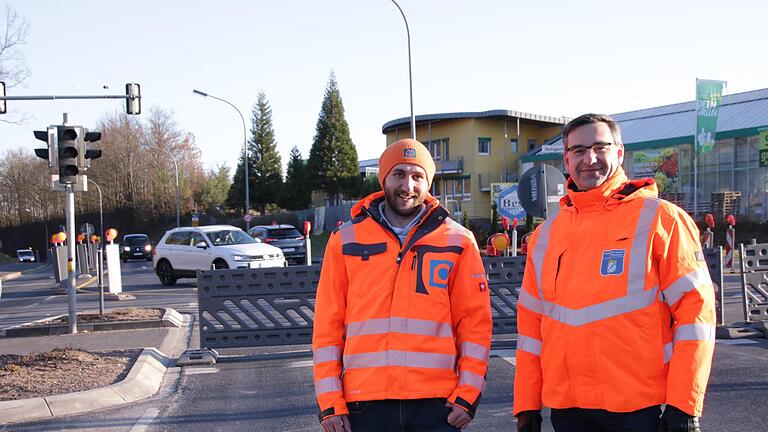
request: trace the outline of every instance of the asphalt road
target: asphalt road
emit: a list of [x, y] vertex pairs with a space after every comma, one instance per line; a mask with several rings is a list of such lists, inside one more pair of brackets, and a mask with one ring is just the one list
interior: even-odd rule
[[[313, 397], [309, 346], [296, 346], [232, 350], [222, 350], [223, 358], [213, 367], [201, 366], [170, 369], [160, 394], [142, 402], [126, 407], [55, 420], [0, 427], [0, 431], [56, 431], [60, 430], [136, 432], [213, 430], [218, 431], [320, 431], [315, 415], [317, 410]], [[768, 339], [718, 341], [702, 422], [703, 431], [740, 431], [765, 429], [764, 411], [768, 403]], [[514, 371], [514, 350], [493, 350], [490, 365], [489, 382], [477, 416], [467, 431], [515, 431], [511, 414]], [[0, 301], [0, 327], [12, 321], [45, 314], [66, 313], [66, 296], [49, 296], [44, 285], [47, 275], [28, 275], [4, 286], [11, 286]], [[123, 266], [124, 290], [138, 298], [118, 305], [171, 306], [185, 312], [195, 312], [195, 283], [161, 288], [147, 263], [135, 262]], [[742, 321], [738, 286], [729, 286], [726, 295], [727, 321]], [[96, 293], [78, 294], [79, 305], [89, 308], [96, 306]], [[544, 431], [552, 431], [546, 418]]]
[[[55, 293], [58, 287], [50, 267], [46, 267], [37, 271], [23, 274], [20, 278], [3, 282], [3, 291], [0, 300], [0, 330], [57, 315], [68, 314], [68, 302], [67, 295]], [[132, 261], [127, 263], [121, 263], [121, 270], [124, 292], [135, 296], [136, 300], [112, 301], [105, 301], [105, 310], [130, 307], [171, 307], [182, 313], [197, 314], [197, 303], [196, 282], [192, 279], [183, 279], [175, 286], [165, 287], [160, 284], [152, 268], [152, 263], [144, 261]], [[78, 291], [77, 298], [78, 312], [99, 312], [98, 291], [95, 281]], [[78, 279], [78, 286], [84, 283], [89, 279]]]

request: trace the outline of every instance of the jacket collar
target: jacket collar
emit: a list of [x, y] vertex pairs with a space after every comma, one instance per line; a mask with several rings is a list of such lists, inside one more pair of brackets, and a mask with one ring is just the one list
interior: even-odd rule
[[617, 171], [601, 185], [588, 191], [577, 191], [574, 181], [569, 177], [566, 185], [567, 195], [560, 200], [561, 209], [572, 208], [579, 212], [600, 210], [613, 208], [621, 202], [641, 198], [658, 196], [658, 191], [654, 179], [650, 178], [629, 181], [622, 167], [618, 167]]

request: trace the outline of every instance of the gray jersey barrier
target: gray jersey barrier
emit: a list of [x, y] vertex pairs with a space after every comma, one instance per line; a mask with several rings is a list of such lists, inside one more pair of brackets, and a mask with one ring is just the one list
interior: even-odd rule
[[768, 243], [757, 244], [754, 240], [751, 244], [740, 244], [742, 287], [744, 315], [746, 321], [768, 321]]
[[[226, 348], [306, 344], [311, 343], [316, 289], [320, 274], [320, 265], [277, 268], [197, 271], [198, 287], [200, 346], [204, 348]], [[488, 279], [493, 322], [493, 334], [514, 334], [517, 330], [517, 303], [525, 266], [525, 256], [511, 257], [487, 257], [483, 259]], [[718, 304], [722, 306], [722, 248], [704, 250], [704, 254], [716, 289]], [[718, 308], [718, 321], [723, 322], [723, 309]]]
[[[198, 287], [200, 346], [204, 348], [225, 348], [306, 344], [311, 343], [316, 289], [320, 274], [320, 265], [277, 268], [218, 270], [197, 271]], [[483, 259], [488, 277], [492, 310], [494, 334], [512, 334], [516, 332], [517, 311], [516, 304], [525, 265], [525, 256], [519, 257], [496, 257]]]

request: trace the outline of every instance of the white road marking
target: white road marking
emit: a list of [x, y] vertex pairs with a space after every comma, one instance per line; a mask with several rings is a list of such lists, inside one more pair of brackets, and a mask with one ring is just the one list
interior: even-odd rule
[[185, 368], [184, 370], [184, 374], [186, 375], [209, 374], [214, 373], [218, 373], [220, 369], [209, 367], [193, 367], [189, 368]]
[[500, 349], [496, 350], [491, 350], [491, 356], [499, 357], [508, 362], [514, 366], [516, 366], [516, 354], [515, 350], [511, 349]]
[[309, 367], [313, 366], [313, 361], [311, 360], [305, 360], [303, 361], [299, 361], [291, 363], [290, 363], [288, 367], [295, 368], [305, 367]]
[[156, 408], [148, 408], [144, 413], [141, 418], [139, 418], [129, 432], [142, 432], [146, 431], [149, 426], [153, 423], [154, 419], [159, 415], [160, 409]]
[[740, 345], [753, 344], [757, 344], [758, 342], [751, 339], [727, 339], [725, 340], [716, 340], [716, 344], [729, 345]]

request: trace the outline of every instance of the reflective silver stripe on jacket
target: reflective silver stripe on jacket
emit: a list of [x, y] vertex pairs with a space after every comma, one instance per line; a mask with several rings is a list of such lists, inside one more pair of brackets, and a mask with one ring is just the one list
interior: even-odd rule
[[336, 391], [342, 391], [342, 384], [341, 380], [337, 377], [330, 377], [322, 379], [315, 381], [315, 393], [318, 397], [323, 394]]
[[671, 306], [678, 302], [686, 293], [695, 290], [696, 287], [702, 285], [711, 285], [712, 283], [707, 267], [702, 267], [682, 276], [662, 291], [663, 296], [667, 304]]
[[477, 389], [482, 393], [484, 390], [486, 382], [484, 378], [477, 374], [470, 371], [462, 370], [460, 373], [459, 379], [458, 386], [464, 385], [468, 385], [473, 387]]
[[466, 229], [451, 218], [447, 218], [445, 223], [448, 225], [449, 229], [446, 234], [447, 242], [447, 246], [456, 246], [461, 247], [463, 244], [463, 240], [465, 236]]
[[346, 329], [346, 336], [350, 337], [377, 334], [385, 334], [390, 332], [439, 337], [453, 337], [452, 325], [448, 323], [426, 320], [397, 317], [390, 318], [376, 318], [363, 321], [348, 323]]
[[688, 324], [680, 325], [675, 328], [674, 341], [676, 343], [680, 341], [715, 341], [715, 325], [696, 323], [698, 324]]
[[645, 308], [654, 303], [658, 286], [645, 291], [645, 278], [647, 271], [646, 267], [651, 230], [656, 213], [661, 201], [655, 198], [644, 198], [643, 203], [635, 230], [629, 255], [627, 275], [627, 294], [623, 297], [613, 299], [597, 304], [578, 309], [570, 308], [544, 300], [542, 281], [542, 273], [545, 254], [548, 247], [551, 227], [551, 222], [557, 218], [550, 218], [542, 227], [532, 254], [532, 259], [536, 273], [537, 287], [541, 300], [536, 299], [521, 290], [520, 301], [524, 306], [538, 313], [533, 303], [539, 302], [541, 312], [549, 318], [573, 326], [578, 326], [613, 317]]
[[342, 245], [351, 243], [355, 243], [356, 239], [354, 229], [354, 225], [352, 221], [348, 221], [340, 225], [339, 230], [341, 237]]
[[462, 356], [471, 357], [482, 361], [487, 362], [489, 358], [489, 348], [485, 346], [471, 342], [462, 342], [460, 351]]
[[313, 350], [313, 364], [317, 365], [321, 363], [332, 361], [341, 361], [341, 348], [338, 346], [328, 346]]
[[523, 287], [520, 291], [518, 301], [518, 305], [522, 305], [533, 312], [540, 314], [542, 313], [542, 302], [531, 294]]
[[414, 352], [394, 350], [389, 350], [385, 351], [343, 355], [344, 366], [346, 370], [362, 368], [366, 368], [390, 366], [396, 366], [415, 367], [437, 369], [455, 369], [456, 357], [450, 354], [443, 354], [419, 352]]
[[542, 341], [534, 338], [522, 335], [518, 335], [517, 346], [517, 350], [524, 351], [537, 356], [541, 356]]
[[673, 348], [674, 346], [672, 342], [668, 342], [670, 343], [666, 343], [663, 347], [664, 353], [664, 364], [668, 363], [671, 359], [673, 352]]

